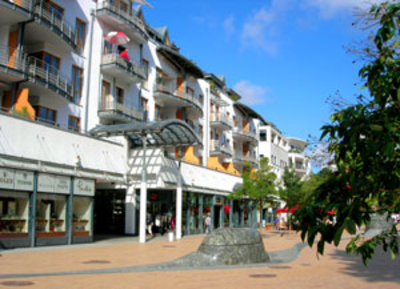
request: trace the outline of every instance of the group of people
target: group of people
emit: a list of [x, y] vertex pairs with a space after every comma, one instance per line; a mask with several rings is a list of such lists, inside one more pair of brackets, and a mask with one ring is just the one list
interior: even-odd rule
[[150, 211], [147, 215], [147, 230], [150, 237], [152, 237], [156, 234], [159, 234], [164, 235], [166, 231], [174, 230], [175, 226], [175, 222], [174, 217], [172, 214], [158, 214], [154, 217], [152, 213]]

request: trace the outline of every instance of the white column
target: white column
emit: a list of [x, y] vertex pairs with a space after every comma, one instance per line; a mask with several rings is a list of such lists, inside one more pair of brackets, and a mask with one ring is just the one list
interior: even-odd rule
[[147, 176], [146, 172], [147, 168], [146, 163], [146, 150], [147, 140], [146, 136], [143, 136], [142, 139], [143, 147], [142, 151], [143, 155], [142, 160], [142, 177], [141, 181], [140, 198], [140, 214], [139, 235], [139, 242], [141, 243], [145, 243], [146, 241], [146, 223], [147, 211], [146, 213], [147, 207]]
[[126, 190], [125, 205], [125, 234], [129, 235], [133, 235], [137, 233], [136, 222], [136, 191], [134, 187], [135, 186], [128, 186]]
[[176, 205], [176, 239], [178, 240], [182, 238], [182, 189], [181, 170], [181, 159], [180, 161], [181, 155], [180, 157], [181, 152], [179, 150], [179, 160], [178, 169], [177, 186]]

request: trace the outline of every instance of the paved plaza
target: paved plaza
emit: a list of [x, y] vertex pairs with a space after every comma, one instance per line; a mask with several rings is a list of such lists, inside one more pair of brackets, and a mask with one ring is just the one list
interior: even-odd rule
[[93, 244], [79, 245], [67, 247], [51, 247], [28, 249], [20, 249], [0, 252], [0, 288], [68, 288], [101, 289], [150, 288], [186, 288], [190, 289], [197, 288], [334, 288], [400, 288], [400, 260], [391, 261], [389, 256], [379, 252], [367, 268], [363, 265], [359, 257], [345, 255], [345, 240], [338, 249], [329, 245], [324, 256], [317, 256], [315, 248], [311, 249], [307, 247], [299, 251], [293, 250], [300, 241], [299, 236], [292, 232], [281, 237], [278, 231], [261, 231], [266, 250], [270, 252], [286, 251], [291, 253], [294, 260], [287, 263], [210, 269], [158, 270], [152, 265], [172, 261], [197, 250], [204, 236], [186, 237], [179, 241], [168, 242], [166, 238], [156, 238], [145, 244], [138, 243], [136, 238], [123, 238], [100, 241]]

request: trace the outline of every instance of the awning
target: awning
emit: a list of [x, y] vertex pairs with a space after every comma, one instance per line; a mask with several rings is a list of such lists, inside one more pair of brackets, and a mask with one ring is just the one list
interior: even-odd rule
[[177, 119], [166, 119], [168, 120], [156, 121], [147, 123], [141, 122], [133, 122], [125, 124], [109, 125], [98, 126], [90, 131], [90, 134], [99, 137], [122, 136], [128, 136], [133, 147], [143, 147], [142, 139], [144, 135], [146, 138], [146, 143], [148, 147], [180, 147], [198, 145], [202, 145], [201, 141], [193, 129], [189, 125], [182, 121]]
[[[276, 210], [275, 213], [279, 214], [280, 213], [288, 213], [288, 207], [284, 207], [286, 208], [281, 208]], [[295, 207], [293, 207], [290, 209], [291, 213], [296, 213], [296, 212], [299, 207], [297, 204]]]
[[204, 76], [203, 71], [199, 68], [190, 60], [184, 57], [184, 56], [170, 48], [166, 46], [161, 46], [157, 48], [157, 52], [164, 56], [166, 58], [175, 66], [179, 69], [183, 69], [186, 73], [196, 78], [204, 78]]

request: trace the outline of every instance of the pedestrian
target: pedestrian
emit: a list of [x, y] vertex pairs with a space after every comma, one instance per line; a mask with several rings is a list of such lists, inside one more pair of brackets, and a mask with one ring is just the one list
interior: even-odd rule
[[207, 234], [210, 234], [211, 232], [211, 216], [210, 212], [208, 212], [204, 222], [204, 227], [206, 231]]
[[147, 224], [148, 228], [148, 232], [151, 238], [152, 236], [153, 238], [153, 233], [152, 228], [154, 224], [152, 214], [150, 213], [148, 213]]

